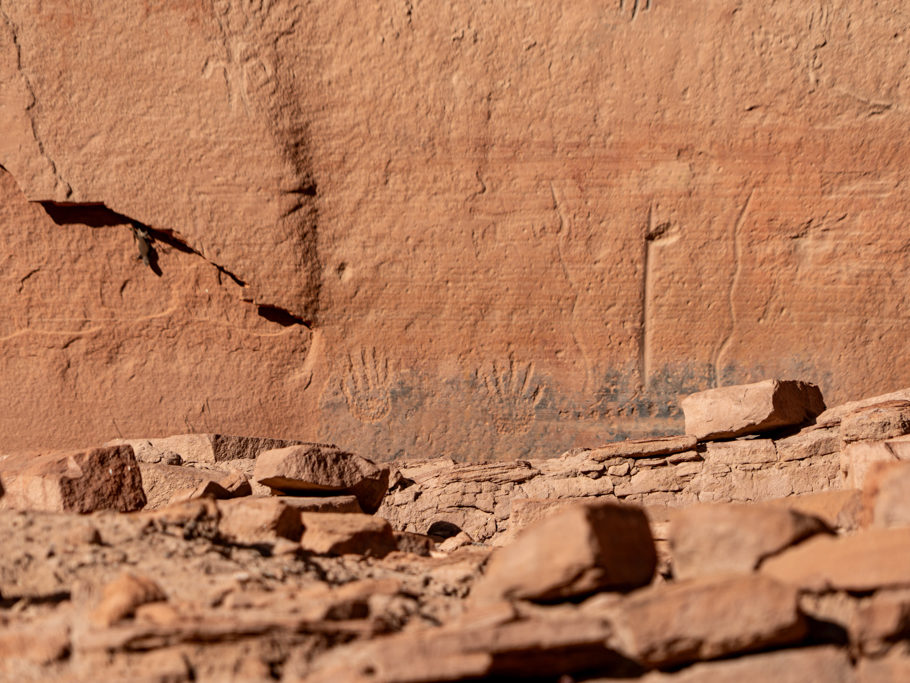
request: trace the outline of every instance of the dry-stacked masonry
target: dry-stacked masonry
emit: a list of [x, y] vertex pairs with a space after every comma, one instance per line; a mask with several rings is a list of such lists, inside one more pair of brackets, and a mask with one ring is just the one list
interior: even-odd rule
[[191, 435], [132, 441], [74, 453], [0, 458], [0, 535], [0, 677], [26, 681], [128, 679], [140, 671], [150, 680], [369, 681], [386, 683], [536, 676], [544, 679], [599, 680], [621, 677], [645, 683], [746, 680], [869, 682], [908, 680], [910, 666], [910, 390], [826, 410], [815, 387], [803, 383], [771, 381], [698, 393], [683, 400], [688, 435], [622, 442], [546, 460], [456, 466], [448, 461], [399, 462], [386, 467], [333, 446], [214, 435]]

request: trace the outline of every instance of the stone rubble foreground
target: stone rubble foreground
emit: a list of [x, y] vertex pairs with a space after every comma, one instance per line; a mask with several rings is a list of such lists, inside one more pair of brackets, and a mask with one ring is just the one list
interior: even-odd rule
[[630, 680], [671, 683], [767, 680], [869, 682], [910, 680], [910, 401], [892, 395], [826, 411], [817, 388], [802, 382], [771, 381], [698, 393], [683, 400], [688, 435], [636, 440], [573, 451], [549, 460], [462, 464], [443, 459], [379, 464], [329, 445], [214, 435], [189, 435], [126, 441], [76, 453], [0, 456], [0, 680], [35, 681], [354, 681], [392, 683], [518, 678], [567, 681]]

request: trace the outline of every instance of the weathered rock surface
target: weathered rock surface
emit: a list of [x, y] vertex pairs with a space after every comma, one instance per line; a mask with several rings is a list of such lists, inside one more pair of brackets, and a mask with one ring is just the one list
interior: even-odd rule
[[788, 582], [808, 591], [821, 592], [831, 590], [854, 591], [869, 591], [886, 588], [910, 586], [910, 575], [906, 570], [910, 565], [910, 528], [865, 530], [851, 536], [836, 538], [821, 536], [810, 539], [796, 547], [766, 561], [761, 568], [762, 573], [781, 581]]
[[832, 529], [840, 531], [855, 531], [859, 525], [862, 512], [862, 492], [854, 489], [824, 491], [768, 500], [766, 504], [784, 507], [805, 515], [819, 518]]
[[[443, 460], [398, 463], [392, 474], [390, 491], [378, 512], [398, 529], [427, 534], [432, 529], [447, 528], [453, 535], [464, 530], [474, 541], [503, 543], [532, 518], [537, 520], [547, 507], [558, 507], [566, 502], [605, 498], [639, 504], [677, 507], [697, 502], [761, 501], [782, 498], [800, 499], [814, 493], [826, 493], [841, 486], [840, 451], [801, 454], [799, 459], [780, 460], [773, 439], [749, 439], [705, 444], [700, 453], [689, 451], [666, 456], [615, 458], [603, 461], [594, 460], [586, 450], [571, 451], [556, 459], [463, 465]], [[852, 512], [846, 501], [838, 501], [838, 514], [844, 512], [843, 524], [850, 524]]]
[[378, 466], [368, 459], [340, 450], [335, 447], [316, 444], [307, 444], [272, 450], [261, 454], [256, 460], [254, 478], [259, 483], [283, 494], [349, 493], [355, 496], [364, 512], [373, 513], [378, 509], [387, 492], [389, 480], [389, 468]]
[[104, 587], [102, 600], [92, 613], [90, 617], [93, 622], [103, 627], [109, 627], [125, 618], [133, 615], [138, 607], [150, 603], [166, 601], [167, 597], [159, 585], [150, 578], [129, 573], [125, 573]]
[[680, 404], [685, 415], [686, 433], [703, 440], [728, 438], [802, 424], [822, 413], [825, 409], [825, 404], [818, 386], [809, 383], [790, 380], [767, 380], [753, 384], [721, 387], [692, 394], [683, 399]]
[[[19, 681], [134, 680], [138, 671], [150, 680], [421, 681], [521, 678], [663, 682], [766, 680], [903, 681], [910, 642], [910, 526], [904, 526], [904, 438], [847, 443], [844, 454], [865, 448], [876, 457], [846, 459], [864, 469], [864, 490], [839, 490], [842, 439], [827, 427], [710, 443], [680, 453], [596, 459], [589, 450], [574, 449], [550, 460], [457, 464], [449, 460], [396, 462], [381, 509], [425, 533], [396, 529], [378, 515], [317, 511], [361, 508], [356, 495], [248, 496], [220, 501], [193, 489], [183, 502], [127, 514], [107, 510], [87, 515], [0, 509], [0, 678]], [[169, 449], [143, 467], [159, 476], [162, 491], [190, 476], [219, 477], [199, 484], [217, 495], [247, 494], [254, 458], [196, 463]], [[782, 495], [763, 504], [703, 505], [697, 500], [766, 499]], [[364, 461], [342, 459], [341, 473], [363, 475]], [[857, 530], [864, 516], [874, 522], [878, 513], [886, 527]], [[831, 536], [823, 519], [841, 535]]]
[[747, 576], [727, 575], [679, 582], [675, 584], [650, 587], [633, 594], [610, 610], [621, 652], [649, 666], [667, 666], [798, 642], [807, 632], [805, 620], [797, 606], [797, 589], [759, 575]]
[[829, 530], [821, 520], [781, 507], [740, 504], [704, 504], [687, 507], [671, 517], [669, 538], [674, 576], [683, 579], [718, 573], [741, 572], [747, 573], [759, 567], [762, 561], [807, 538]]
[[303, 530], [300, 511], [274, 498], [260, 498], [248, 497], [235, 499], [218, 501], [217, 506], [220, 517], [218, 528], [220, 533], [232, 542], [252, 544], [273, 542], [279, 537], [299, 542]]
[[341, 495], [339, 496], [277, 496], [276, 499], [287, 505], [292, 506], [303, 512], [359, 513], [364, 513], [355, 495]]
[[656, 553], [647, 518], [641, 509], [612, 503], [587, 503], [565, 508], [527, 528], [510, 544], [494, 552], [481, 580], [475, 586], [472, 597], [476, 602], [489, 602], [504, 598], [548, 601], [583, 595], [602, 590], [629, 590], [645, 585], [651, 581], [656, 568]]
[[363, 555], [382, 558], [399, 547], [389, 522], [376, 516], [352, 513], [304, 512], [302, 516], [304, 531], [301, 544], [305, 550], [319, 554], [332, 555]]
[[884, 657], [872, 659], [863, 659], [858, 663], [857, 672], [859, 683], [899, 683], [910, 677], [910, 653], [897, 651]]
[[[772, 376], [816, 377], [835, 402], [910, 385], [910, 368], [877, 360], [898, 357], [909, 329], [903, 298], [910, 277], [902, 218], [910, 197], [903, 175], [903, 6], [895, 0], [873, 4], [785, 2], [731, 12], [728, 3], [615, 2], [612, 7], [540, 8], [513, 2], [414, 7], [400, 2], [303, 7], [293, 0], [159, 3], [49, 3], [42, 13], [28, 0], [4, 0], [0, 31], [2, 209], [2, 424], [9, 448], [74, 447], [115, 437], [217, 430], [330, 440], [380, 460], [442, 452], [463, 460], [542, 457], [570, 444], [593, 448], [614, 437], [670, 433], [678, 427], [677, 394]], [[131, 223], [148, 226], [161, 277], [139, 259]]]
[[892, 400], [859, 409], [844, 416], [840, 423], [840, 431], [841, 437], [845, 443], [868, 440], [884, 440], [910, 434], [910, 400]]
[[814, 426], [787, 437], [775, 439], [774, 444], [780, 461], [792, 461], [828, 455], [839, 452], [842, 446], [841, 437], [839, 431], [833, 428], [819, 428]]
[[749, 465], [771, 463], [776, 462], [778, 458], [775, 442], [770, 439], [739, 439], [730, 441], [710, 442], [704, 445], [703, 458], [710, 463], [717, 463], [725, 465]]
[[400, 683], [407, 681], [450, 681], [489, 678], [553, 677], [577, 671], [604, 670], [619, 674], [635, 672], [637, 667], [612, 651], [609, 642], [611, 627], [600, 618], [580, 615], [536, 613], [522, 617], [508, 604], [499, 603], [479, 613], [466, 615], [461, 621], [446, 628], [419, 631], [379, 639], [374, 642], [336, 650], [317, 662], [305, 680], [314, 682], [348, 680]]
[[891, 643], [910, 638], [910, 589], [879, 591], [869, 597], [858, 600], [855, 611], [851, 615], [846, 625], [851, 641], [857, 649], [871, 656], [878, 656], [889, 650]]
[[664, 437], [627, 440], [599, 447], [588, 452], [588, 457], [595, 461], [603, 461], [618, 457], [651, 457], [678, 453], [695, 449], [698, 440], [692, 435], [681, 435]]
[[728, 661], [697, 664], [674, 674], [653, 673], [643, 677], [641, 683], [744, 683], [748, 681], [765, 681], [779, 683], [804, 683], [808, 681], [824, 681], [834, 683], [855, 683], [857, 680], [847, 653], [834, 647], [826, 646], [794, 649], [736, 658]]
[[853, 443], [846, 446], [840, 455], [840, 468], [844, 486], [847, 488], [864, 489], [866, 477], [871, 470], [883, 464], [904, 461], [910, 461], [910, 437], [899, 437], [885, 441], [868, 441]]
[[873, 527], [884, 528], [910, 526], [910, 461], [900, 463], [885, 463], [872, 469], [866, 480], [866, 488], [863, 494], [864, 520]]
[[3, 478], [5, 494], [0, 500], [0, 509], [88, 512], [99, 510], [133, 511], [142, 508], [146, 503], [139, 467], [130, 446], [97, 448], [73, 453], [53, 453], [33, 456], [29, 455], [0, 456], [0, 474]]
[[[236, 475], [220, 470], [206, 470], [185, 466], [140, 462], [139, 468], [149, 509], [158, 509], [175, 500], [176, 495], [186, 499], [199, 496], [193, 494], [198, 487], [200, 495], [204, 489], [210, 483], [217, 483], [226, 493], [225, 497], [233, 497], [233, 494], [222, 486], [222, 482], [230, 484]], [[246, 485], [249, 490], [242, 495], [249, 495], [252, 491], [247, 480]], [[247, 491], [243, 488], [239, 488], [238, 492]]]

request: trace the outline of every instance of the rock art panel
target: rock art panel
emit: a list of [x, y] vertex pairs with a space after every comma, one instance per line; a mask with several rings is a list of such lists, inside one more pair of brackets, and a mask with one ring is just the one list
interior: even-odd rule
[[910, 368], [895, 362], [909, 330], [906, 156], [908, 66], [903, 31], [910, 17], [903, 4], [819, 0], [750, 7], [731, 0], [684, 4], [631, 0], [595, 7], [569, 5], [372, 3], [223, 0], [142, 3], [0, 0], [0, 193], [0, 239], [9, 244], [0, 263], [4, 331], [2, 449], [85, 446], [125, 438], [205, 431], [329, 442], [376, 459], [446, 455], [462, 461], [553, 455], [570, 448], [682, 431], [679, 394], [780, 376], [818, 383], [829, 405], [910, 385]]

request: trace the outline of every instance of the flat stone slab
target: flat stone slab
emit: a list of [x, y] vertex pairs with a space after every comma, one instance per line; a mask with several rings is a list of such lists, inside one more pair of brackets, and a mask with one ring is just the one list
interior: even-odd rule
[[322, 512], [331, 513], [363, 513], [355, 495], [341, 495], [339, 496], [278, 496], [276, 499], [303, 512], [309, 512], [318, 513]]
[[759, 571], [780, 581], [792, 584], [805, 591], [820, 592], [835, 590], [863, 592], [886, 588], [909, 587], [910, 583], [910, 528], [868, 530], [844, 537], [817, 536], [766, 561]]
[[680, 401], [685, 417], [685, 433], [695, 436], [700, 441], [732, 438], [743, 435], [760, 433], [780, 428], [804, 424], [826, 409], [820, 390], [816, 385], [801, 381], [772, 379], [752, 384], [721, 387], [692, 394]]
[[632, 594], [607, 611], [624, 654], [649, 667], [663, 667], [720, 657], [798, 642], [806, 635], [807, 624], [798, 607], [798, 591], [793, 587], [756, 574], [732, 574], [681, 581], [649, 587]]
[[669, 536], [674, 577], [680, 579], [727, 572], [749, 572], [758, 567], [761, 561], [810, 536], [829, 531], [821, 520], [783, 507], [757, 504], [698, 504], [680, 510], [672, 517]]
[[257, 458], [254, 474], [254, 480], [278, 493], [297, 495], [310, 493], [325, 494], [330, 492], [345, 493], [356, 496], [364, 512], [375, 513], [387, 492], [390, 472], [388, 467], [380, 467], [368, 459], [341, 450], [335, 447], [316, 444], [305, 444], [267, 451]]
[[688, 434], [684, 435], [626, 440], [609, 444], [587, 452], [587, 457], [596, 461], [604, 461], [616, 457], [643, 458], [675, 454], [694, 449], [697, 444], [697, 437]]
[[0, 500], [0, 509], [32, 510], [87, 513], [99, 510], [134, 511], [142, 508], [146, 503], [139, 467], [131, 447], [123, 445], [90, 449], [85, 451], [29, 455], [11, 455], [0, 459], [0, 468], [5, 494]]

